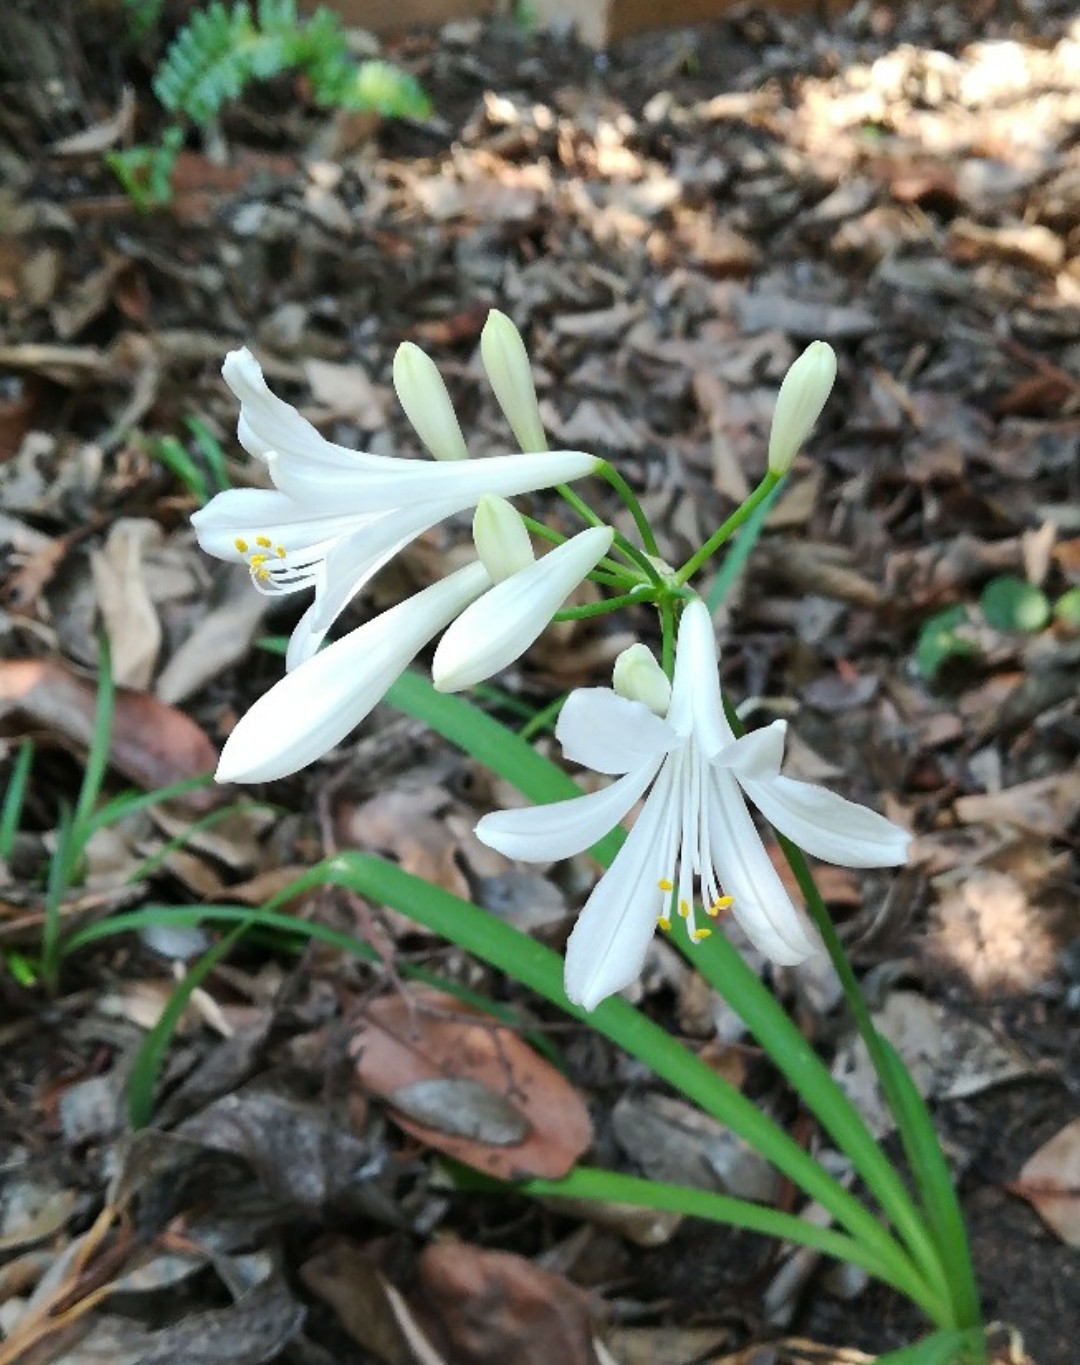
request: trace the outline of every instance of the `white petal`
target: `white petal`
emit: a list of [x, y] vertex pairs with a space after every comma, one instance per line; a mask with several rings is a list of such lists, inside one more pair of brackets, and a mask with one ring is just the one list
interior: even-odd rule
[[291, 774], [327, 752], [363, 720], [423, 645], [490, 582], [481, 566], [472, 563], [350, 633], [283, 678], [246, 713], [227, 740], [217, 771], [218, 781], [269, 781]]
[[355, 529], [364, 521], [355, 514], [318, 516], [278, 491], [257, 489], [230, 489], [216, 495], [190, 518], [199, 543], [207, 553], [231, 562], [245, 562], [246, 554], [235, 547], [238, 539], [247, 542], [251, 550], [255, 549], [254, 538], [259, 535], [269, 537], [275, 545], [282, 544], [291, 552], [331, 539]]
[[738, 739], [723, 749], [711, 760], [715, 766], [725, 768], [734, 773], [741, 782], [745, 779], [770, 779], [779, 775], [782, 762], [787, 724], [785, 720], [778, 720], [760, 730], [752, 732]]
[[474, 831], [482, 842], [508, 857], [528, 862], [553, 861], [572, 856], [595, 844], [623, 819], [653, 779], [662, 761], [659, 759], [627, 774], [605, 788], [587, 795], [541, 806], [493, 812], [480, 820]]
[[293, 633], [287, 657], [287, 667], [292, 668], [314, 654], [320, 647], [327, 633], [343, 610], [371, 578], [418, 535], [433, 524], [429, 506], [424, 504], [412, 514], [382, 514], [375, 518], [357, 534], [343, 539], [329, 549], [319, 570], [315, 599]]
[[754, 945], [775, 963], [794, 966], [820, 950], [816, 933], [807, 917], [792, 902], [759, 836], [733, 776], [722, 770], [712, 770], [708, 816], [711, 858], [725, 892], [733, 897], [732, 912]]
[[608, 774], [622, 774], [668, 752], [680, 742], [680, 738], [671, 727], [641, 702], [628, 700], [605, 688], [581, 688], [572, 692], [561, 710], [555, 732], [566, 759], [596, 771]]
[[519, 658], [544, 630], [564, 600], [610, 549], [614, 533], [609, 527], [598, 527], [583, 531], [518, 572], [498, 583], [450, 626], [436, 650], [432, 668], [433, 683], [441, 691], [457, 691], [488, 678]]
[[267, 457], [274, 485], [302, 504], [339, 511], [358, 510], [371, 513], [426, 502], [440, 507], [437, 520], [474, 506], [485, 493], [509, 497], [582, 477], [597, 467], [597, 458], [584, 452], [566, 450], [445, 462], [388, 458], [378, 470], [360, 469], [356, 473], [320, 462], [291, 460], [272, 453]]
[[[680, 623], [677, 643], [672, 711], [675, 711], [677, 692], [680, 709], [688, 705], [693, 717], [692, 724], [699, 744], [708, 759], [725, 746], [734, 742], [734, 735], [724, 713], [719, 682], [718, 657], [714, 625], [708, 609], [702, 600], [695, 598], [686, 605]], [[668, 719], [675, 723], [671, 711]]]
[[250, 351], [244, 348], [228, 353], [222, 368], [223, 377], [234, 394], [242, 402], [238, 426], [238, 440], [251, 455], [265, 459], [272, 451], [293, 460], [326, 462], [347, 470], [377, 472], [389, 458], [355, 451], [326, 441], [296, 409], [272, 393], [266, 383], [260, 366]]
[[633, 982], [640, 972], [656, 926], [662, 899], [658, 885], [662, 853], [661, 829], [671, 796], [670, 785], [662, 776], [616, 857], [590, 895], [567, 942], [564, 986], [569, 1000], [590, 1011], [604, 999]]
[[835, 864], [852, 868], [898, 866], [906, 862], [910, 834], [878, 813], [817, 785], [780, 776], [764, 780], [751, 780], [740, 775], [739, 779], [749, 798], [773, 826], [809, 854]]

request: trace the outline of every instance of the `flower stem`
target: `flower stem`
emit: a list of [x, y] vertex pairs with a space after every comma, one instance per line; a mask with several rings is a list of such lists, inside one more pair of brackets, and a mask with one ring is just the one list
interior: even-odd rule
[[821, 936], [898, 1129], [906, 1155], [920, 1193], [924, 1216], [935, 1243], [944, 1282], [953, 1298], [958, 1328], [976, 1327], [981, 1321], [979, 1298], [962, 1212], [949, 1170], [925, 1105], [899, 1055], [875, 1027], [867, 1003], [803, 852], [786, 837], [777, 833], [779, 844], [805, 898], [807, 908]]
[[659, 549], [649, 521], [636, 496], [625, 479], [609, 461], [603, 461], [597, 473], [609, 483], [628, 509], [636, 525], [646, 552], [653, 556], [659, 556]]
[[780, 481], [779, 477], [769, 472], [741, 506], [734, 511], [690, 559], [676, 572], [676, 581], [680, 584], [685, 584], [731, 536], [747, 519]]
[[606, 614], [625, 607], [650, 603], [656, 599], [647, 591], [639, 591], [581, 606], [568, 608], [556, 612], [552, 618], [555, 622], [586, 619]]

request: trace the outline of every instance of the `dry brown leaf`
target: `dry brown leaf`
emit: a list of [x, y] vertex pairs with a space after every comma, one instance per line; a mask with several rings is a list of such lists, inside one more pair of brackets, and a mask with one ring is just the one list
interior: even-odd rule
[[1080, 1247], [1080, 1117], [1061, 1129], [1026, 1162], [1017, 1181], [1008, 1186], [1011, 1192], [1027, 1200], [1064, 1242], [1073, 1247]]
[[961, 797], [955, 803], [954, 809], [958, 819], [965, 824], [1009, 824], [1026, 831], [1051, 837], [1062, 837], [1080, 812], [1080, 772], [1072, 770], [1026, 782], [999, 792]]
[[[404, 994], [383, 997], [370, 1005], [351, 1045], [361, 1086], [387, 1100], [397, 1124], [421, 1141], [501, 1180], [517, 1180], [531, 1175], [557, 1179], [566, 1173], [593, 1141], [588, 1110], [578, 1092], [559, 1072], [535, 1053], [516, 1033], [447, 995], [417, 987]], [[467, 1117], [460, 1112], [440, 1127], [408, 1118], [395, 1107], [395, 1096], [420, 1082], [440, 1079], [479, 1082], [502, 1107], [496, 1143], [463, 1135], [466, 1121], [482, 1132], [487, 1115], [479, 1110]], [[514, 1110], [528, 1127], [521, 1141], [506, 1142], [505, 1107]], [[457, 1092], [454, 1103], [464, 1110], [468, 1097]]]
[[418, 1264], [424, 1307], [435, 1314], [456, 1365], [553, 1365], [598, 1365], [586, 1296], [565, 1278], [513, 1254], [486, 1250], [460, 1243], [436, 1243], [424, 1249]]
[[152, 678], [162, 639], [161, 625], [144, 577], [144, 553], [162, 542], [162, 532], [158, 522], [144, 518], [121, 518], [113, 524], [103, 549], [91, 553], [91, 568], [100, 611], [109, 636], [113, 673], [116, 684], [146, 691]]
[[[109, 759], [116, 769], [148, 791], [211, 772], [217, 767], [218, 753], [202, 729], [188, 717], [148, 695], [120, 688], [116, 691]], [[57, 659], [14, 659], [0, 661], [0, 716], [13, 715], [45, 728], [66, 745], [80, 750], [88, 748], [92, 734], [96, 703], [96, 688], [86, 679]], [[211, 790], [198, 788], [181, 799], [191, 806], [205, 809], [216, 802]]]

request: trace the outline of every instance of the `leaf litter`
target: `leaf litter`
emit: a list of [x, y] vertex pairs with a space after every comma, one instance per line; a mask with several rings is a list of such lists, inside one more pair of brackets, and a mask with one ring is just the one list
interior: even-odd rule
[[[210, 772], [234, 721], [281, 670], [257, 641], [287, 631], [295, 616], [197, 553], [186, 521], [201, 496], [156, 454], [162, 436], [179, 437], [198, 483], [254, 478], [231, 439], [236, 413], [217, 375], [225, 350], [253, 340], [269, 374], [333, 439], [399, 455], [417, 449], [391, 398], [390, 359], [400, 338], [421, 341], [443, 367], [478, 455], [504, 449], [501, 419], [478, 385], [477, 337], [489, 304], [509, 309], [527, 334], [548, 429], [615, 457], [660, 524], [661, 554], [676, 561], [759, 477], [774, 385], [804, 340], [828, 336], [842, 355], [839, 393], [725, 608], [725, 664], [733, 691], [792, 724], [791, 772], [829, 780], [917, 831], [914, 865], [890, 886], [873, 874], [830, 876], [825, 891], [888, 1033], [916, 1066], [964, 1190], [987, 1299], [1045, 1365], [1067, 1360], [1077, 1333], [1077, 1270], [1010, 1188], [1071, 1239], [1077, 964], [1077, 649], [1069, 617], [1042, 611], [1080, 586], [1076, 492], [1080, 304], [1075, 21], [1065, 5], [867, 8], [831, 21], [753, 15], [620, 44], [603, 69], [576, 43], [468, 24], [417, 35], [398, 48], [432, 91], [439, 120], [421, 130], [247, 100], [225, 124], [229, 166], [185, 150], [171, 211], [141, 220], [100, 168], [99, 153], [152, 110], [142, 67], [86, 61], [108, 35], [105, 6], [74, 19], [54, 56], [79, 106], [0, 97], [7, 134], [0, 262], [0, 754], [6, 783], [23, 739], [35, 745], [29, 795], [0, 889], [0, 947], [32, 952], [60, 805], [72, 799], [94, 721], [97, 629], [108, 626], [119, 683], [106, 796]], [[651, 1213], [457, 1191], [445, 1155], [500, 1175], [565, 1169], [579, 1157], [784, 1202], [785, 1188], [594, 1037], [513, 1000], [515, 1026], [401, 982], [399, 968], [419, 961], [462, 988], [501, 1001], [507, 985], [401, 920], [330, 889], [305, 891], [283, 907], [303, 924], [373, 934], [373, 965], [299, 938], [246, 944], [193, 992], [160, 1079], [155, 1128], [128, 1143], [123, 1103], [131, 1061], [190, 956], [218, 936], [212, 923], [82, 948], [53, 1003], [6, 971], [0, 978], [0, 1152], [3, 1229], [0, 1328], [27, 1360], [335, 1360], [353, 1348], [390, 1362], [536, 1359], [860, 1361], [915, 1334], [883, 1291], [825, 1278], [809, 1257], [768, 1262], [743, 1239]], [[597, 870], [586, 859], [527, 871], [487, 859], [469, 833], [476, 814], [505, 800], [472, 766], [386, 708], [324, 763], [268, 793], [276, 808], [223, 814], [205, 789], [95, 834], [65, 926], [151, 904], [261, 903], [322, 855], [353, 844], [387, 854], [559, 946]], [[757, 1101], [787, 1115], [790, 1100], [733, 1015], [658, 944], [637, 998]], [[485, 705], [537, 709], [573, 685], [594, 683], [647, 618], [554, 627]], [[878, 1114], [831, 980], [810, 971], [773, 974], [808, 1035]], [[426, 537], [352, 609], [356, 621], [449, 568], [460, 529]], [[1029, 628], [994, 605], [1021, 597], [1037, 607]], [[920, 634], [944, 610], [932, 670]], [[573, 525], [540, 498], [533, 509], [566, 533]], [[534, 1307], [545, 1335], [514, 1335]], [[193, 415], [222, 449], [188, 439]]]

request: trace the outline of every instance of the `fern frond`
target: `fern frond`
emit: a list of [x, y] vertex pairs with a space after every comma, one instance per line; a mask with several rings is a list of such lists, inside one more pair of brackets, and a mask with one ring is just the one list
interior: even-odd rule
[[226, 101], [238, 96], [253, 74], [249, 49], [256, 32], [246, 0], [228, 10], [221, 0], [216, 0], [204, 10], [198, 11], [169, 47], [153, 81], [154, 91], [164, 106], [173, 112], [182, 111], [200, 125], [209, 121]]
[[426, 96], [415, 78], [383, 61], [355, 62], [350, 55], [346, 35], [335, 13], [321, 7], [305, 22], [298, 17], [296, 0], [257, 0], [254, 18], [248, 0], [239, 0], [230, 8], [221, 0], [215, 0], [196, 14], [169, 47], [152, 83], [160, 102], [173, 113], [182, 112], [201, 126], [211, 121], [227, 101], [239, 96], [249, 81], [270, 79], [285, 71], [299, 69], [308, 74], [317, 103], [361, 110], [374, 110], [390, 117], [425, 117], [431, 110]]

